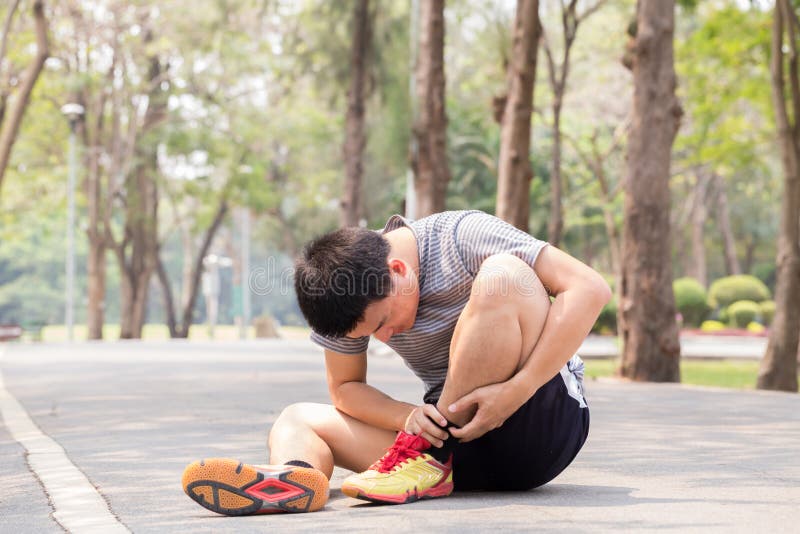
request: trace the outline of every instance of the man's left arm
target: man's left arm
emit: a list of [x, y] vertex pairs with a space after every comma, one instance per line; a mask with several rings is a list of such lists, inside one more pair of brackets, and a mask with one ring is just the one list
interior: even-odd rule
[[[610, 288], [601, 275], [581, 262], [553, 246], [546, 246], [538, 255], [533, 268], [545, 288], [555, 297], [548, 314], [540, 337], [528, 359], [515, 375], [505, 382], [482, 387], [463, 397], [451, 405], [450, 410], [457, 411], [478, 403], [478, 411], [473, 419], [461, 429], [452, 429], [450, 433], [464, 441], [469, 441], [482, 435], [501, 424], [542, 386], [555, 376], [576, 352], [590, 331], [603, 307], [613, 297]], [[484, 402], [488, 407], [481, 414]]]

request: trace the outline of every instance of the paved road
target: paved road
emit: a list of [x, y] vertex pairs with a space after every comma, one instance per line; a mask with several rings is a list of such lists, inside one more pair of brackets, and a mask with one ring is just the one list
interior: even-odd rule
[[[547, 486], [530, 492], [460, 494], [449, 498], [396, 507], [365, 504], [343, 496], [338, 489], [345, 472], [335, 472], [331, 500], [323, 511], [307, 515], [235, 518], [218, 517], [194, 504], [181, 492], [180, 477], [184, 465], [197, 458], [230, 455], [249, 462], [264, 462], [267, 430], [285, 404], [300, 401], [327, 401], [321, 352], [305, 341], [272, 341], [237, 344], [201, 344], [172, 342], [58, 345], [8, 345], [0, 366], [7, 394], [2, 397], [4, 415], [15, 398], [38, 428], [20, 435], [18, 417], [0, 426], [0, 532], [63, 532], [52, 516], [66, 518], [64, 509], [55, 509], [28, 465], [36, 459], [53, 460], [59, 452], [45, 448], [27, 458], [18, 440], [30, 440], [33, 433], [52, 439], [107, 504], [107, 516], [133, 532], [192, 532], [335, 531], [485, 531], [490, 529], [568, 531], [660, 530], [718, 532], [795, 531], [800, 518], [800, 395], [748, 392], [604, 381], [587, 383], [593, 430], [584, 450], [568, 470]], [[398, 398], [414, 402], [422, 393], [417, 382], [396, 358], [376, 356], [370, 359], [369, 380]], [[37, 474], [55, 484], [68, 479], [67, 468]]]

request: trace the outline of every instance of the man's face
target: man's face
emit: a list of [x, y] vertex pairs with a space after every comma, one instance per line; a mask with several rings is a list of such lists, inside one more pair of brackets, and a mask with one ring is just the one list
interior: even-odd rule
[[385, 343], [394, 335], [405, 331], [411, 328], [415, 321], [419, 295], [416, 289], [416, 277], [408, 268], [407, 264], [401, 265], [390, 260], [389, 265], [392, 278], [392, 289], [389, 295], [381, 300], [372, 302], [365, 311], [364, 317], [347, 336], [353, 338], [364, 337], [373, 335], [381, 341]]

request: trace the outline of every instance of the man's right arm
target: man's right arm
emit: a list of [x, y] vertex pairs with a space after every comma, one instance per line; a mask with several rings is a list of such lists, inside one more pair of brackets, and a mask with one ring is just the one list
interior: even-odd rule
[[367, 369], [367, 357], [365, 353], [355, 355], [338, 353], [329, 349], [325, 349], [325, 358], [329, 391], [334, 406], [341, 411], [359, 420], [376, 427], [397, 431], [404, 429], [408, 417], [417, 406], [396, 400], [366, 383]]

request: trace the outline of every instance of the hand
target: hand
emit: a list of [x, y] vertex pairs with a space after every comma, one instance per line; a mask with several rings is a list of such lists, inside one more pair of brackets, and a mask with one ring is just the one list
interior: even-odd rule
[[420, 435], [431, 443], [435, 447], [440, 448], [443, 444], [443, 440], [449, 438], [448, 432], [432, 422], [435, 421], [443, 426], [447, 426], [447, 421], [433, 405], [427, 404], [417, 407], [410, 413], [405, 422], [404, 431], [409, 434]]
[[450, 412], [464, 411], [473, 405], [477, 405], [477, 410], [470, 422], [461, 428], [450, 428], [450, 433], [461, 442], [468, 442], [478, 438], [490, 431], [499, 427], [519, 408], [512, 396], [507, 383], [497, 383], [478, 388], [454, 402], [448, 408]]

